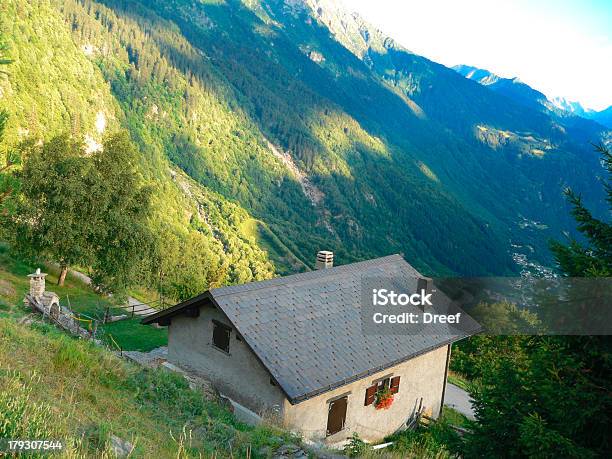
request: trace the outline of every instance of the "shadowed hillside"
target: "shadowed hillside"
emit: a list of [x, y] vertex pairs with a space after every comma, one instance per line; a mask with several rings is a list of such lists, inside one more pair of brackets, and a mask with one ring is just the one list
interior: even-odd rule
[[[84, 0], [53, 0], [50, 5], [14, 0], [2, 7], [28, 27], [42, 13], [63, 36], [58, 46], [71, 62], [70, 69], [87, 69], [86, 88], [102, 98], [89, 113], [104, 113], [110, 126], [125, 126], [142, 149], [142, 169], [165, 190], [158, 199], [168, 226], [218, 247], [208, 280], [239, 282], [268, 275], [265, 267], [253, 267], [253, 259], [261, 260], [259, 247], [267, 251], [278, 272], [291, 272], [313, 264], [313, 253], [322, 248], [334, 250], [340, 263], [399, 251], [424, 273], [507, 274], [521, 270], [520, 258], [550, 265], [546, 241], [572, 229], [561, 190], [568, 186], [584, 190], [584, 199], [600, 211], [603, 201], [594, 186], [601, 166], [587, 144], [603, 135], [590, 126], [564, 125], [543, 113], [518, 105], [447, 68], [405, 50], [357, 17], [335, 9], [335, 2], [235, 1], [224, 2]], [[13, 132], [29, 135], [70, 127], [75, 132], [93, 134], [100, 118], [68, 115], [63, 123], [45, 113], [42, 97], [32, 101], [31, 115], [13, 110]], [[216, 217], [206, 211], [210, 199], [245, 210], [245, 217]], [[18, 87], [10, 93], [9, 108], [25, 101], [26, 93]], [[12, 45], [15, 50], [29, 49], [24, 36], [15, 33]], [[226, 221], [232, 229], [222, 238], [216, 223]], [[219, 250], [237, 254], [227, 264]], [[193, 180], [176, 180], [178, 168]], [[18, 61], [34, 74], [41, 71]], [[43, 42], [35, 44], [43, 52], [48, 51]], [[258, 220], [257, 231], [249, 222], [251, 218]], [[242, 241], [254, 248], [251, 254]]]

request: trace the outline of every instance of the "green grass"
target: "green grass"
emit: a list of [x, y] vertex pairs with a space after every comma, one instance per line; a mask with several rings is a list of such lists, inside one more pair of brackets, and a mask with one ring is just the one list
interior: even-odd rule
[[[61, 457], [114, 457], [109, 449], [110, 436], [115, 435], [132, 443], [135, 447], [132, 458], [246, 457], [247, 451], [252, 451], [252, 457], [266, 457], [281, 444], [287, 442], [299, 444], [299, 439], [271, 425], [252, 427], [238, 422], [230, 412], [216, 401], [205, 400], [201, 393], [190, 390], [186, 381], [178, 375], [162, 370], [149, 370], [130, 364], [91, 342], [73, 338], [38, 318], [29, 326], [18, 323], [18, 319], [29, 313], [21, 302], [29, 287], [27, 275], [35, 270], [34, 266], [10, 254], [7, 245], [0, 245], [0, 382], [0, 438], [17, 433], [25, 435], [32, 431], [40, 438], [62, 438], [68, 447]], [[146, 351], [167, 344], [167, 330], [141, 325], [139, 317], [102, 325], [100, 337], [107, 342], [112, 336], [124, 350]], [[123, 311], [106, 298], [101, 297], [78, 279], [69, 276], [64, 287], [53, 285], [57, 278], [57, 271], [49, 268], [48, 289], [59, 294], [63, 304], [69, 304], [77, 314], [99, 315], [108, 307], [113, 315]]]
[[469, 390], [470, 381], [466, 378], [460, 374], [451, 371], [450, 370], [447, 378], [449, 383], [450, 383], [466, 391], [470, 391]]
[[49, 266], [45, 267], [43, 263], [36, 264], [25, 261], [10, 253], [8, 245], [0, 242], [0, 279], [5, 288], [0, 289], [0, 299], [12, 306], [18, 305], [29, 290], [29, 279], [27, 275], [33, 272], [38, 268], [47, 273], [46, 282], [47, 290], [52, 291], [59, 295], [63, 305], [70, 306], [73, 311], [91, 315], [103, 313], [105, 308], [114, 306], [108, 299], [98, 295], [82, 282], [69, 274], [64, 285], [60, 287], [57, 283], [59, 274], [57, 269]]
[[464, 415], [458, 411], [448, 406], [444, 406], [442, 414], [442, 420], [447, 423], [459, 427], [468, 428], [470, 423], [469, 419]]
[[135, 446], [132, 458], [231, 458], [245, 457], [249, 449], [253, 458], [268, 457], [275, 448], [286, 442], [299, 444], [300, 440], [289, 433], [268, 424], [254, 427], [238, 422], [231, 412], [214, 400], [205, 400], [201, 392], [190, 390], [187, 381], [179, 375], [163, 370], [144, 369], [118, 358], [106, 350], [89, 342], [69, 337], [48, 324], [36, 323], [28, 326], [6, 318], [0, 320], [0, 438], [33, 434], [38, 438], [61, 438], [69, 447], [60, 457], [110, 457], [108, 443], [112, 434], [130, 442]]
[[110, 323], [103, 326], [104, 334], [102, 337], [109, 345], [111, 344], [110, 335], [116, 341], [123, 350], [134, 350], [146, 352], [158, 347], [167, 345], [167, 328], [155, 328], [151, 326], [145, 326], [140, 323], [141, 318], [136, 317], [131, 319]]
[[[22, 301], [29, 288], [29, 279], [27, 275], [35, 271], [37, 266], [49, 274], [46, 279], [47, 290], [52, 291], [60, 296], [60, 303], [65, 306], [69, 306], [76, 316], [83, 319], [90, 318], [101, 320], [108, 309], [110, 315], [118, 315], [126, 313], [124, 309], [117, 307], [109, 298], [98, 295], [87, 285], [72, 275], [68, 275], [64, 286], [57, 286], [58, 271], [55, 267], [31, 264], [11, 254], [7, 245], [0, 243], [0, 313], [7, 317], [14, 316], [22, 316], [29, 312], [23, 305]], [[147, 351], [167, 344], [167, 330], [140, 324], [140, 318], [137, 318], [101, 325], [99, 337], [112, 347], [110, 334], [123, 350], [132, 350]], [[82, 322], [85, 329], [89, 326], [88, 322]]]

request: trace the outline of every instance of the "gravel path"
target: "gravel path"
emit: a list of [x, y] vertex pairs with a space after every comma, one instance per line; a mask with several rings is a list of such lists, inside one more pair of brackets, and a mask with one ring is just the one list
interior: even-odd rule
[[465, 415], [469, 419], [474, 420], [475, 416], [472, 403], [472, 400], [466, 391], [453, 384], [447, 382], [446, 387], [444, 404], [452, 408]]

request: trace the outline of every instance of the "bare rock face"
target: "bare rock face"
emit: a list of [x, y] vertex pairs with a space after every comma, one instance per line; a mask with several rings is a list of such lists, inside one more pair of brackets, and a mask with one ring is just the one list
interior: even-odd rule
[[113, 452], [117, 458], [123, 458], [127, 457], [133, 451], [134, 447], [130, 442], [123, 440], [115, 435], [111, 435], [109, 440], [110, 444], [110, 448]]

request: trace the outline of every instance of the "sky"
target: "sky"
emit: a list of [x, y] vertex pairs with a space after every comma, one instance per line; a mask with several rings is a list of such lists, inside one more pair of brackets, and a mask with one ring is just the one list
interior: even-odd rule
[[560, 96], [572, 101], [578, 101], [585, 107], [600, 110], [612, 105], [612, 0], [364, 0], [342, 0], [349, 9], [355, 11], [411, 51], [447, 66], [465, 64], [486, 69], [503, 77], [516, 77], [550, 97]]

